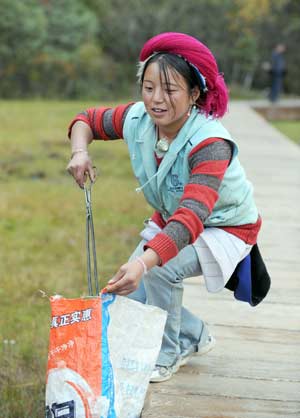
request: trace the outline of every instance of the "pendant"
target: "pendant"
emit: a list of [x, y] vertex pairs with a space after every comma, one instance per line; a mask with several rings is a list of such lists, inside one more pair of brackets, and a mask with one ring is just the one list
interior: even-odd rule
[[159, 151], [164, 153], [168, 151], [169, 147], [169, 143], [167, 139], [166, 138], [162, 138], [160, 139], [159, 139], [156, 145], [156, 149]]

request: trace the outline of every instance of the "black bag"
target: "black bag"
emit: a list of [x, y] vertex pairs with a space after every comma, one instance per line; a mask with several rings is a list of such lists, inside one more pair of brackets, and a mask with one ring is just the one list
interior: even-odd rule
[[265, 264], [261, 255], [257, 244], [254, 244], [248, 256], [243, 259], [237, 266], [235, 270], [225, 286], [228, 289], [234, 292], [234, 297], [239, 300], [247, 302], [252, 306], [258, 305], [266, 296], [271, 286], [271, 279], [269, 275]]

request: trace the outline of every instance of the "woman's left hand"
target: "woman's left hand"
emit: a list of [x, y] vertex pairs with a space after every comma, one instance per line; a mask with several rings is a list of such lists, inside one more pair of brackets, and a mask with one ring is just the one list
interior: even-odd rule
[[105, 289], [109, 293], [116, 293], [114, 294], [125, 296], [134, 291], [138, 288], [139, 284], [144, 272], [143, 266], [136, 260], [127, 263], [121, 266], [120, 268], [113, 278], [109, 281]]

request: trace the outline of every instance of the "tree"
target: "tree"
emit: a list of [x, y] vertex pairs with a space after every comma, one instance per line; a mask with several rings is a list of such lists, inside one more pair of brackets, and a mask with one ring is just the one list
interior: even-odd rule
[[35, 65], [38, 70], [34, 81], [39, 87], [39, 94], [49, 96], [65, 96], [72, 97], [76, 96], [76, 83], [81, 74], [78, 74], [78, 62], [80, 58], [79, 52], [85, 44], [93, 44], [97, 27], [97, 20], [91, 11], [79, 0], [49, 0], [43, 3], [43, 8], [46, 18], [46, 39], [44, 47], [36, 58]]
[[[81, 75], [77, 73], [80, 68], [79, 61], [81, 56], [79, 52], [86, 44], [93, 45], [97, 28], [97, 20], [91, 11], [79, 0], [50, 0], [46, 1], [30, 0], [23, 2], [16, 0], [0, 0], [1, 13], [0, 18], [0, 69], [2, 81], [0, 87], [0, 94], [4, 97], [15, 97], [31, 95], [46, 96], [72, 96], [77, 89], [76, 82]], [[100, 48], [94, 46], [95, 53]]]
[[30, 63], [42, 48], [46, 38], [46, 20], [42, 8], [37, 1], [29, 0], [25, 2], [21, 2], [17, 0], [0, 0], [0, 6], [1, 10], [0, 19], [0, 72], [2, 81], [0, 87], [0, 94], [5, 97], [10, 97], [13, 89], [17, 95], [22, 95], [27, 88], [28, 82], [26, 76], [26, 72]]
[[36, 95], [51, 97], [76, 97], [131, 96], [135, 82], [135, 66], [140, 49], [146, 40], [158, 33], [166, 31], [184, 32], [196, 37], [209, 46], [218, 61], [220, 71], [224, 72], [226, 83], [243, 84], [247, 87], [265, 88], [267, 81], [267, 73], [262, 71], [262, 63], [270, 58], [272, 48], [276, 42], [284, 42], [287, 46], [286, 56], [288, 68], [286, 87], [291, 92], [300, 93], [299, 62], [300, 56], [296, 53], [300, 39], [300, 4], [298, 0], [252, 0], [247, 2], [243, 0], [125, 0], [27, 0], [23, 2], [16, 0], [0, 0], [1, 13], [0, 18], [0, 73], [1, 77], [0, 94], [5, 97]]

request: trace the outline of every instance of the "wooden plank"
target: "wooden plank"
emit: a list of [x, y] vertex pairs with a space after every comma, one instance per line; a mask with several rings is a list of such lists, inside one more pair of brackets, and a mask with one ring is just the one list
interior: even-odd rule
[[281, 380], [275, 381], [260, 379], [252, 379], [236, 377], [222, 376], [207, 374], [201, 371], [201, 367], [195, 367], [191, 368], [183, 367], [170, 380], [159, 384], [158, 391], [179, 396], [192, 395], [198, 395], [239, 398], [258, 400], [267, 400], [289, 402], [299, 402], [300, 382], [290, 382]]
[[[298, 290], [300, 286], [300, 281], [298, 278], [292, 279], [288, 274], [286, 278], [283, 274], [281, 277], [272, 277], [272, 284], [269, 293], [263, 302], [261, 306], [265, 304], [273, 303], [280, 304], [299, 305], [299, 295]], [[234, 302], [233, 294], [230, 290], [225, 289], [220, 292], [216, 293], [208, 293], [203, 283], [203, 278], [199, 276], [197, 287], [201, 288], [193, 290], [199, 294], [199, 300], [207, 298], [212, 301], [219, 302], [223, 302], [223, 300]], [[190, 284], [185, 283], [184, 286], [185, 290]]]
[[[246, 327], [237, 326], [231, 327], [226, 326], [222, 325], [213, 325], [211, 328], [213, 334], [222, 339], [230, 339], [234, 345], [240, 340], [247, 342], [257, 342], [268, 347], [269, 344], [284, 344], [291, 345], [297, 350], [300, 346], [300, 333], [296, 331], [269, 329]], [[300, 351], [299, 353], [299, 359], [300, 357]]]
[[296, 259], [292, 261], [294, 262], [291, 265], [290, 263], [285, 261], [282, 257], [272, 257], [272, 253], [270, 255], [268, 250], [267, 264], [270, 270], [276, 275], [276, 273], [280, 274], [285, 273], [287, 277], [290, 277], [298, 280], [298, 284], [300, 281], [300, 260]]
[[191, 359], [185, 367], [185, 372], [195, 374], [210, 374], [214, 376], [231, 377], [244, 379], [248, 379], [270, 381], [277, 381], [296, 382], [300, 383], [300, 374], [299, 376], [300, 364], [299, 360], [296, 364], [291, 361], [285, 361], [283, 367], [282, 358], [278, 361], [265, 359], [260, 353], [260, 359], [254, 358], [256, 354], [246, 357], [250, 350], [243, 352], [239, 349], [237, 353], [229, 353], [224, 350], [224, 354], [220, 355], [219, 351], [217, 354], [211, 354], [205, 358]]
[[[273, 273], [269, 268], [272, 282], [270, 291], [265, 299], [258, 308], [270, 303], [275, 304], [286, 304], [291, 307], [294, 305], [299, 306], [299, 298], [300, 278], [298, 277], [298, 273], [285, 271]], [[214, 303], [221, 303], [225, 300], [229, 302], [240, 304], [242, 303], [235, 300], [231, 291], [225, 289], [217, 293], [210, 293], [206, 290], [203, 277], [199, 276], [200, 277], [185, 280], [184, 285], [185, 292], [198, 295], [199, 302], [206, 299]], [[189, 301], [188, 300], [189, 296], [185, 295], [185, 302], [188, 306]], [[195, 288], [189, 288], [194, 284], [195, 284]], [[257, 308], [253, 307], [254, 312]], [[214, 305], [211, 304], [213, 310]], [[280, 309], [279, 305], [277, 309]], [[300, 317], [299, 319], [299, 325], [300, 323]]]
[[[217, 294], [207, 293], [202, 277], [185, 280], [184, 304], [200, 317], [206, 321], [217, 340], [217, 344], [214, 350], [204, 356], [194, 356], [170, 381], [155, 385], [150, 385], [150, 399], [142, 418], [277, 418], [300, 418], [300, 308], [299, 304], [300, 288], [300, 228], [294, 203], [300, 200], [300, 176], [299, 168], [300, 148], [290, 142], [245, 104], [232, 103], [225, 122], [234, 137], [238, 138], [241, 151], [241, 158], [249, 177], [255, 184], [255, 198], [263, 218], [263, 224], [259, 240], [260, 247], [272, 279], [271, 290], [263, 303], [255, 308], [244, 303], [235, 301], [232, 293], [226, 290]], [[279, 164], [283, 170], [276, 170]]]
[[[280, 264], [274, 260], [270, 260], [268, 263], [268, 269], [270, 272], [273, 288], [283, 287], [291, 283], [297, 290], [300, 294], [300, 262], [299, 265], [299, 271], [293, 269], [287, 270], [285, 264], [281, 262]], [[190, 278], [184, 280], [184, 286], [189, 287], [195, 285], [201, 289], [205, 291], [205, 294], [212, 295], [212, 293], [208, 293], [205, 288], [204, 281], [202, 276], [199, 276]], [[222, 292], [218, 292], [217, 294], [222, 294]], [[224, 293], [227, 293], [226, 288]]]
[[179, 397], [175, 395], [166, 393], [158, 393], [154, 387], [156, 385], [151, 385], [151, 390], [155, 390], [155, 396], [150, 396], [150, 402], [143, 412], [142, 418], [299, 418], [300, 414], [300, 403], [296, 402], [281, 402], [266, 400], [250, 400], [243, 398], [233, 398], [199, 395], [183, 395]]
[[250, 340], [226, 338], [221, 336], [211, 327], [213, 333], [216, 337], [217, 342], [215, 347], [212, 352], [214, 356], [219, 356], [222, 358], [232, 358], [233, 361], [248, 359], [252, 361], [263, 361], [273, 363], [281, 366], [282, 362], [282, 359], [285, 359], [285, 364], [290, 366], [294, 364], [295, 371], [298, 375], [299, 382], [300, 380], [300, 355], [299, 344], [293, 343], [293, 341], [282, 341], [282, 343], [273, 343], [259, 342], [254, 340], [250, 341]]
[[[290, 306], [294, 305], [299, 306], [299, 296], [297, 287], [300, 286], [300, 284], [287, 280], [286, 283], [286, 287], [282, 282], [279, 288], [276, 284], [276, 289], [273, 285], [269, 293], [265, 299], [262, 303], [267, 304], [271, 303], [274, 304], [287, 304]], [[225, 289], [221, 293], [213, 294], [209, 294], [209, 300], [213, 301], [213, 303], [221, 303], [225, 300], [229, 301], [234, 302], [233, 299], [232, 292]], [[204, 299], [207, 296], [201, 294]], [[281, 280], [284, 281], [284, 279]]]
[[222, 303], [213, 303], [209, 298], [203, 299], [195, 292], [185, 292], [184, 299], [184, 305], [193, 307], [192, 311], [197, 315], [210, 324], [221, 324], [229, 326], [240, 326], [277, 329], [286, 329], [296, 331], [300, 331], [300, 306], [295, 305], [291, 306], [283, 304], [262, 304], [254, 308], [244, 303], [236, 301], [223, 300]]

